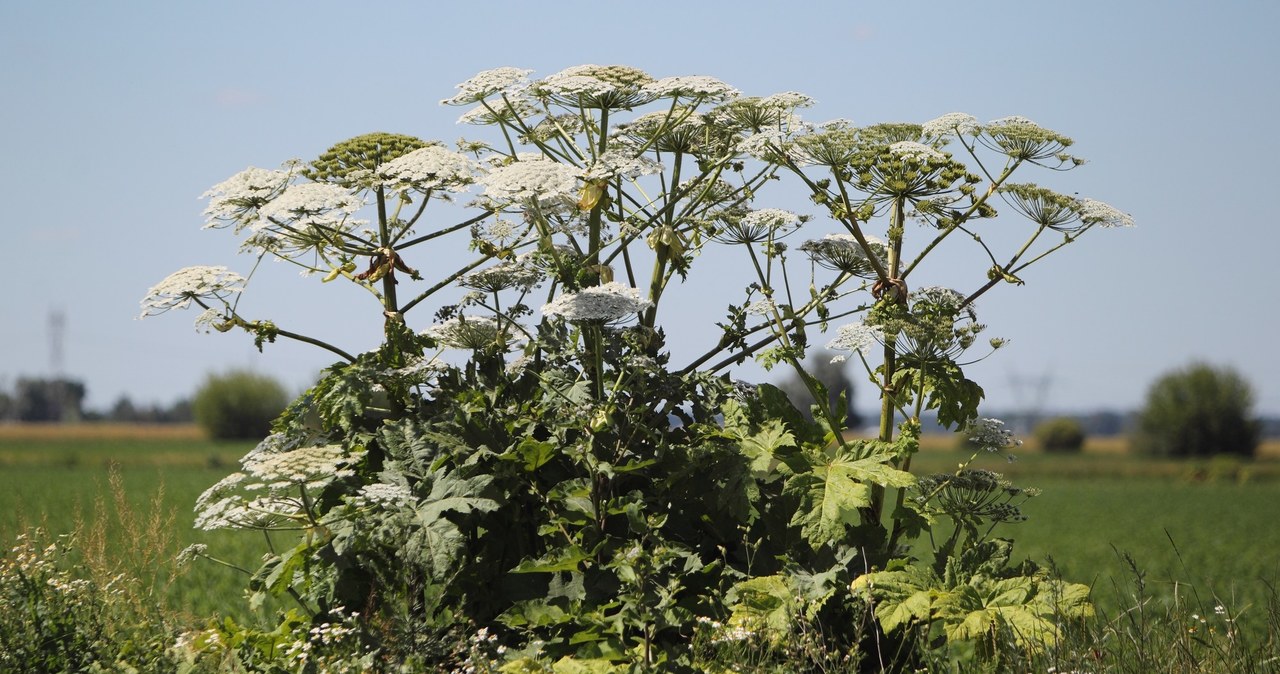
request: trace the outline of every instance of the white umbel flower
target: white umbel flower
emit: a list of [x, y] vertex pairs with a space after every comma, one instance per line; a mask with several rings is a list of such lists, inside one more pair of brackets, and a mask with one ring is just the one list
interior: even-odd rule
[[[858, 352], [866, 353], [870, 347], [883, 339], [882, 332], [879, 328], [860, 322], [840, 326], [837, 330], [837, 336], [826, 344], [827, 348], [835, 351]], [[843, 362], [847, 356], [839, 355], [832, 359], [832, 362]]]
[[650, 308], [653, 304], [647, 299], [642, 297], [638, 289], [614, 281], [603, 285], [583, 289], [577, 292], [562, 295], [540, 309], [545, 316], [558, 316], [569, 322], [612, 322]]
[[350, 216], [365, 205], [364, 201], [344, 188], [330, 183], [303, 183], [290, 186], [280, 195], [259, 209], [261, 220], [251, 226], [256, 232], [268, 228], [273, 224], [289, 224], [320, 227], [331, 229], [349, 229], [363, 222], [350, 220]]
[[1103, 202], [1088, 198], [1081, 198], [1078, 203], [1079, 214], [1082, 221], [1088, 224], [1096, 224], [1104, 228], [1125, 227], [1134, 227], [1134, 221], [1132, 216], [1117, 209]]
[[393, 191], [412, 189], [421, 191], [442, 189], [453, 192], [463, 192], [474, 180], [474, 165], [468, 157], [440, 146], [429, 145], [401, 156], [379, 167], [377, 173], [387, 187]]
[[912, 141], [900, 141], [889, 145], [889, 152], [897, 157], [922, 163], [935, 162], [942, 162], [946, 161], [946, 155], [931, 146]]
[[708, 76], [677, 76], [664, 78], [648, 84], [643, 87], [644, 91], [658, 98], [685, 98], [717, 102], [738, 96], [740, 92], [722, 81]]
[[208, 218], [204, 228], [216, 228], [233, 221], [237, 233], [244, 227], [257, 219], [259, 208], [278, 196], [287, 186], [293, 173], [292, 169], [270, 170], [251, 166], [207, 190], [201, 197], [211, 200], [203, 214]]
[[579, 169], [536, 155], [526, 155], [519, 156], [519, 160], [493, 169], [477, 181], [485, 187], [484, 196], [500, 204], [534, 202], [544, 207], [577, 202]]
[[442, 100], [441, 103], [447, 105], [464, 105], [481, 101], [490, 96], [503, 93], [512, 93], [521, 89], [529, 84], [528, 76], [533, 70], [510, 67], [500, 67], [480, 72], [470, 79], [457, 85], [458, 93], [451, 98]]
[[924, 123], [922, 127], [922, 134], [927, 137], [934, 138], [939, 138], [956, 135], [974, 135], [980, 130], [980, 125], [976, 118], [966, 113], [952, 112]]
[[225, 304], [228, 297], [233, 294], [242, 292], [246, 282], [245, 278], [223, 266], [204, 266], [187, 267], [175, 272], [150, 289], [141, 302], [142, 312], [139, 318], [157, 315], [175, 309], [186, 309], [197, 299]]

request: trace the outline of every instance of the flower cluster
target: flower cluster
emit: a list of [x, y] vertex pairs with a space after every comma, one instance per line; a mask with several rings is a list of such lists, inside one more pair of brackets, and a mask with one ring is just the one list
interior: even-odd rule
[[[310, 517], [308, 493], [314, 493], [335, 481], [355, 475], [355, 466], [363, 459], [363, 451], [348, 451], [337, 445], [297, 446], [278, 435], [270, 435], [241, 460], [242, 470], [229, 475], [205, 491], [196, 501], [196, 527], [205, 530], [229, 528], [269, 528], [283, 521], [298, 521]], [[261, 493], [250, 499], [248, 492]]]
[[396, 158], [378, 168], [377, 174], [391, 191], [417, 190], [423, 192], [436, 189], [457, 192], [464, 191], [474, 180], [475, 169], [471, 160], [464, 155], [436, 145], [429, 145]]
[[[826, 348], [837, 351], [858, 352], [864, 353], [874, 344], [883, 342], [884, 337], [881, 328], [860, 321], [840, 326], [837, 330], [837, 336], [826, 344]], [[831, 362], [836, 363], [842, 362], [847, 359], [847, 355], [838, 355], [833, 357]]]
[[[267, 230], [277, 225], [288, 225], [293, 228], [315, 228], [323, 230], [344, 230], [353, 229], [365, 223], [349, 217], [365, 206], [365, 201], [339, 185], [327, 183], [302, 183], [289, 186], [277, 197], [259, 208], [259, 219], [249, 227], [256, 232]], [[287, 237], [285, 233], [276, 232], [277, 237]]]
[[952, 112], [941, 116], [925, 123], [921, 126], [922, 135], [929, 138], [940, 139], [950, 136], [973, 135], [979, 132], [981, 128], [976, 118], [965, 113]]
[[445, 105], [464, 105], [479, 102], [493, 95], [517, 93], [529, 85], [528, 76], [533, 70], [510, 67], [501, 67], [484, 71], [464, 82], [457, 85], [458, 92], [454, 97], [440, 101]]
[[[871, 261], [864, 246], [851, 234], [828, 234], [821, 239], [807, 241], [800, 245], [800, 250], [806, 253], [814, 263], [831, 270], [867, 279], [877, 277], [876, 267]], [[880, 238], [872, 236], [863, 236], [882, 270], [887, 266], [887, 247]]]
[[627, 109], [650, 102], [657, 97], [656, 93], [646, 90], [646, 86], [654, 82], [653, 78], [643, 71], [633, 67], [618, 65], [603, 66], [590, 64], [567, 68], [534, 83], [531, 88], [532, 95], [572, 108]]
[[220, 227], [233, 222], [236, 234], [244, 227], [258, 219], [258, 209], [280, 195], [288, 186], [298, 162], [288, 162], [283, 169], [273, 170], [250, 167], [234, 175], [203, 193], [200, 197], [211, 199], [203, 214], [208, 218], [204, 228]]
[[422, 334], [435, 340], [445, 346], [456, 348], [476, 350], [487, 348], [498, 343], [500, 332], [498, 321], [490, 317], [476, 316], [454, 317], [424, 330]]
[[979, 418], [971, 423], [963, 432], [969, 441], [979, 448], [991, 452], [995, 452], [1021, 445], [1021, 441], [1017, 439], [1012, 431], [1006, 428], [1002, 420], [991, 418]]
[[[228, 306], [231, 295], [242, 292], [247, 282], [245, 278], [223, 266], [210, 266], [204, 265], [187, 267], [173, 273], [151, 288], [141, 302], [142, 310], [139, 318], [161, 314], [174, 309], [185, 309], [194, 302], [207, 308], [206, 301]], [[201, 319], [207, 318], [202, 314]]]
[[494, 168], [477, 180], [484, 188], [484, 196], [498, 204], [533, 205], [540, 208], [554, 208], [576, 203], [580, 170], [540, 155], [522, 154], [514, 161]]
[[638, 289], [615, 282], [610, 282], [603, 285], [585, 288], [575, 293], [564, 294], [542, 307], [541, 311], [545, 316], [560, 317], [572, 323], [595, 322], [612, 322], [645, 310], [652, 306], [651, 302], [641, 296]]

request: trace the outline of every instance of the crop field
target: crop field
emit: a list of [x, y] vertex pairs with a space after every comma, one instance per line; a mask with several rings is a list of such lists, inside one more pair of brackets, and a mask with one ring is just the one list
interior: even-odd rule
[[[1115, 441], [1074, 456], [1048, 455], [1029, 450], [1014, 463], [982, 455], [973, 465], [1004, 473], [1019, 486], [1038, 487], [1043, 493], [1024, 504], [1027, 522], [1006, 525], [994, 533], [1016, 540], [1015, 554], [1045, 565], [1050, 559], [1066, 579], [1092, 584], [1099, 611], [1113, 615], [1134, 603], [1135, 583], [1127, 555], [1145, 575], [1146, 592], [1159, 598], [1179, 597], [1207, 608], [1224, 605], [1247, 621], [1251, 611], [1273, 598], [1280, 573], [1280, 466], [1274, 446], [1265, 447], [1262, 460], [1197, 462], [1163, 461], [1125, 455]], [[170, 556], [195, 541], [209, 544], [211, 554], [250, 569], [266, 549], [265, 539], [246, 532], [202, 532], [192, 529], [192, 504], [199, 493], [232, 470], [253, 443], [215, 443], [188, 427], [25, 428], [0, 426], [0, 536], [8, 549], [16, 534], [35, 525], [59, 535], [77, 529], [102, 533], [107, 551], [127, 565], [145, 549], [163, 550]], [[178, 574], [172, 583], [158, 582], [170, 605], [200, 620], [216, 613], [242, 615], [248, 611], [243, 595], [245, 579], [238, 571], [202, 560]], [[913, 471], [923, 473], [953, 470], [970, 456], [936, 439], [916, 459]]]

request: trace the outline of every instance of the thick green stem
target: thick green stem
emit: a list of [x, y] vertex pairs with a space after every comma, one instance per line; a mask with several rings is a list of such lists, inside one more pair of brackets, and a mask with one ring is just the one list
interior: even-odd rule
[[[881, 410], [878, 439], [883, 442], [892, 442], [896, 412], [894, 382], [896, 366], [895, 334], [886, 333], [884, 347], [884, 364], [881, 385]], [[905, 221], [905, 198], [899, 195], [893, 203], [890, 215], [891, 221], [888, 233], [888, 250], [887, 271], [890, 279], [898, 279], [901, 268], [901, 252]], [[877, 485], [872, 488], [871, 514], [875, 522], [879, 522], [883, 514], [885, 491], [883, 486]], [[886, 289], [886, 293], [902, 293], [904, 288], [892, 287]], [[906, 298], [894, 294], [893, 301], [905, 302]]]

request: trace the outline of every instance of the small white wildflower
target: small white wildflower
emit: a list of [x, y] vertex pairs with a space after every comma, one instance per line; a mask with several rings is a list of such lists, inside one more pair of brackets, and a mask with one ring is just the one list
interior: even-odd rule
[[195, 300], [214, 300], [225, 305], [230, 294], [241, 293], [246, 282], [245, 278], [223, 266], [190, 266], [173, 273], [151, 288], [141, 302], [142, 312], [139, 318], [157, 315], [175, 309], [185, 309]]
[[922, 134], [927, 137], [934, 138], [940, 138], [953, 135], [973, 135], [981, 128], [976, 118], [965, 113], [953, 112], [944, 115], [924, 123], [922, 127]]
[[793, 232], [809, 218], [785, 210], [773, 208], [766, 208], [747, 212], [740, 216], [724, 216], [722, 225], [712, 238], [722, 243], [731, 244], [749, 245], [784, 236]]
[[1079, 213], [1082, 221], [1088, 224], [1097, 224], [1103, 228], [1126, 227], [1134, 227], [1133, 217], [1103, 202], [1087, 198], [1079, 199]]
[[528, 76], [533, 70], [510, 67], [501, 67], [483, 71], [466, 81], [457, 85], [458, 93], [451, 98], [442, 100], [443, 105], [464, 105], [480, 101], [492, 95], [517, 91], [528, 85]]
[[864, 352], [873, 344], [883, 340], [881, 329], [862, 322], [857, 322], [840, 326], [837, 330], [837, 336], [826, 344], [826, 348], [837, 351]]
[[[864, 278], [872, 278], [876, 276], [876, 268], [872, 265], [865, 249], [852, 234], [846, 233], [826, 234], [822, 239], [806, 241], [800, 245], [800, 250], [808, 254], [811, 260], [819, 265], [832, 270], [851, 274]], [[865, 240], [881, 267], [885, 266], [887, 258], [887, 247], [883, 240], [871, 235], [864, 235]]]
[[559, 316], [570, 322], [611, 322], [647, 309], [652, 306], [651, 302], [641, 296], [638, 289], [615, 282], [611, 282], [604, 285], [586, 288], [578, 292], [562, 295], [540, 309], [545, 316]]

